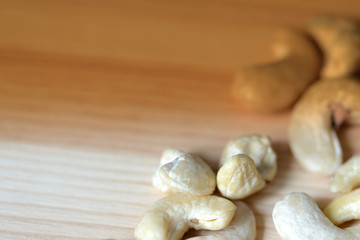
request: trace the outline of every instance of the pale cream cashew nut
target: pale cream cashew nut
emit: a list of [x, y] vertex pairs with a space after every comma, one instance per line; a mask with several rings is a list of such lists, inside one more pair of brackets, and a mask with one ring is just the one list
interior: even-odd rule
[[236, 100], [248, 109], [261, 112], [270, 112], [279, 111], [288, 108], [295, 102], [310, 83], [317, 79], [321, 63], [321, 56], [316, 47], [306, 35], [298, 31], [287, 29], [283, 29], [278, 32], [277, 37], [274, 47], [274, 51], [276, 58], [275, 62], [252, 67], [245, 68], [240, 70], [236, 73], [234, 82], [232, 88], [232, 94]]
[[230, 199], [242, 199], [255, 193], [259, 191], [265, 187], [266, 183], [264, 179], [258, 171], [254, 162], [248, 155], [244, 154], [237, 154], [239, 155], [232, 156], [232, 158], [224, 163], [224, 164], [219, 170], [217, 174], [217, 186], [221, 194], [226, 197]]
[[295, 106], [290, 119], [289, 130], [289, 139], [290, 147], [294, 156], [303, 167], [308, 171], [326, 175], [333, 174], [342, 162], [342, 151], [341, 146], [336, 134], [336, 128], [344, 121], [352, 125], [360, 124], [360, 81], [357, 79], [335, 79], [331, 81], [321, 80], [317, 82], [309, 88]]
[[[161, 191], [167, 193], [171, 193], [180, 192], [192, 194], [197, 195], [203, 195], [212, 194], [216, 187], [216, 179], [215, 174], [211, 168], [197, 155], [189, 153], [182, 154], [181, 151], [177, 152], [175, 150], [175, 159], [159, 167], [153, 176], [153, 185]], [[170, 153], [169, 152], [165, 153], [165, 155]], [[167, 162], [167, 160], [162, 162]]]
[[347, 77], [360, 70], [360, 22], [350, 19], [338, 17], [324, 16], [320, 16], [313, 19], [312, 20], [309, 25], [309, 29], [312, 34], [324, 52], [324, 59], [325, 61], [324, 66], [321, 72], [322, 77], [327, 78], [332, 78]]
[[354, 188], [360, 185], [360, 154], [359, 154], [352, 157], [337, 169], [333, 178], [330, 184], [330, 191], [333, 192], [349, 192]]
[[272, 149], [270, 138], [266, 136], [253, 134], [247, 135], [240, 136], [230, 140], [225, 147], [222, 153], [220, 162], [220, 166], [221, 166], [234, 155], [239, 154], [246, 154], [250, 156], [254, 161], [257, 168], [265, 180], [270, 181], [274, 178], [277, 170], [277, 156], [273, 148]]
[[339, 225], [347, 221], [353, 220], [356, 219], [360, 219], [360, 189], [357, 189], [351, 192], [347, 193], [346, 193], [336, 198], [325, 208], [324, 213], [335, 225]]
[[359, 226], [342, 229], [334, 225], [323, 213], [318, 206], [308, 194], [297, 192], [296, 193], [292, 193], [284, 197], [285, 198], [275, 204], [272, 215], [275, 227], [282, 240], [351, 240], [356, 240], [360, 239], [360, 231]]
[[234, 240], [232, 239], [241, 240], [254, 240], [256, 236], [256, 222], [255, 217], [252, 211], [245, 203], [240, 201], [233, 202], [237, 207], [233, 218], [228, 226], [222, 230], [218, 231], [215, 233], [210, 235], [194, 237], [188, 239], [195, 240]]
[[236, 206], [230, 201], [224, 198], [213, 196], [197, 196], [185, 194], [175, 194], [159, 200], [151, 205], [150, 208], [145, 211], [140, 221], [135, 230], [135, 240], [177, 240], [182, 238], [183, 234], [191, 228], [200, 229], [219, 230], [224, 228], [229, 224], [233, 217], [236, 209]]

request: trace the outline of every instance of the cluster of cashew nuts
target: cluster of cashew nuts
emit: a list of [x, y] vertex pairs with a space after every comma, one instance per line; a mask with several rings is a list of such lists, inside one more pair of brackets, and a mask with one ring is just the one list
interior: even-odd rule
[[324, 16], [313, 18], [308, 27], [309, 35], [293, 30], [286, 29], [279, 32], [274, 49], [276, 61], [266, 64], [242, 69], [237, 72], [232, 89], [232, 93], [235, 99], [251, 110], [262, 112], [274, 112], [286, 109], [294, 105], [289, 123], [289, 139], [290, 147], [295, 158], [306, 170], [323, 175], [334, 175], [330, 187], [331, 192], [339, 192], [346, 193], [330, 203], [323, 213], [312, 199], [304, 193], [292, 193], [276, 204], [273, 213], [273, 219], [277, 230], [282, 239], [360, 239], [360, 226], [341, 229], [335, 226], [352, 219], [360, 219], [360, 189], [352, 190], [360, 185], [360, 155], [356, 155], [343, 164], [343, 157], [342, 148], [336, 133], [340, 125], [345, 122], [354, 125], [360, 124], [360, 80], [358, 75], [360, 71], [360, 22], [348, 19]]
[[[187, 153], [177, 149], [165, 149], [160, 160], [160, 165], [153, 176], [153, 185], [161, 191], [171, 195], [156, 202], [144, 213], [135, 231], [135, 239], [144, 239], [173, 240], [181, 239], [184, 233], [191, 228], [213, 230], [222, 230], [209, 235], [190, 238], [194, 240], [237, 239], [254, 240], [256, 236], [256, 224], [254, 215], [248, 206], [243, 202], [239, 201], [233, 202], [227, 199], [236, 200], [242, 199], [264, 188], [267, 182], [273, 179], [277, 169], [276, 156], [268, 137], [256, 135], [246, 135], [230, 140], [224, 149], [217, 174], [196, 154]], [[225, 198], [212, 195], [216, 187]]]
[[[309, 31], [315, 41], [311, 40], [310, 36], [296, 30], [286, 29], [279, 32], [274, 49], [276, 61], [268, 64], [242, 69], [237, 73], [232, 89], [233, 97], [252, 110], [263, 112], [275, 112], [294, 106], [291, 116], [289, 130], [290, 147], [294, 156], [306, 170], [323, 175], [334, 175], [330, 187], [330, 192], [341, 192], [345, 194], [335, 199], [322, 211], [307, 193], [291, 193], [276, 204], [273, 210], [273, 220], [277, 231], [283, 240], [309, 239], [338, 240], [360, 239], [360, 225], [343, 229], [336, 226], [353, 219], [360, 219], [360, 188], [352, 190], [360, 185], [360, 155], [356, 155], [342, 165], [343, 158], [342, 149], [335, 130], [343, 123], [360, 124], [360, 81], [355, 74], [360, 72], [360, 23], [346, 19], [327, 17], [318, 17], [309, 24]], [[191, 238], [195, 240], [206, 239], [235, 239], [254, 240], [256, 235], [256, 228], [254, 214], [242, 201], [230, 201], [243, 199], [263, 189], [274, 177], [277, 171], [276, 156], [267, 137], [255, 135], [239, 137], [228, 142], [223, 152], [217, 174], [199, 156], [174, 149], [166, 149], [161, 158], [160, 165], [153, 177], [153, 185], [161, 191], [171, 195], [156, 202], [144, 213], [135, 231], [135, 239], [148, 239], [171, 240], [181, 239], [184, 233], [191, 228], [198, 229], [221, 230], [212, 235]], [[212, 195], [217, 187], [222, 197]], [[322, 58], [318, 46], [323, 53]]]

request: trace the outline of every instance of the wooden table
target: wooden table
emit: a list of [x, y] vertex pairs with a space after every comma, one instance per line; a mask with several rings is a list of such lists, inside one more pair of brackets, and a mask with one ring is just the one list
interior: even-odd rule
[[[358, 1], [264, 1], [200, 0], [184, 1], [92, 1], [0, 0], [0, 239], [9, 239], [133, 239], [133, 231], [143, 211], [154, 201], [164, 196], [151, 187], [151, 178], [158, 165], [162, 150], [170, 146], [197, 153], [215, 168], [223, 147], [229, 139], [241, 134], [256, 133], [270, 136], [278, 156], [278, 175], [263, 191], [245, 200], [257, 216], [257, 239], [279, 240], [272, 221], [271, 214], [274, 203], [287, 193], [294, 191], [304, 191], [311, 194], [323, 208], [335, 195], [328, 192], [329, 177], [315, 176], [304, 171], [292, 157], [287, 140], [287, 128], [290, 111], [277, 114], [258, 114], [247, 112], [228, 95], [235, 69], [271, 59], [270, 42], [277, 28], [288, 25], [302, 28], [310, 17], [322, 13], [356, 16], [360, 13]], [[360, 128], [344, 128], [340, 135], [347, 155], [360, 150]]]

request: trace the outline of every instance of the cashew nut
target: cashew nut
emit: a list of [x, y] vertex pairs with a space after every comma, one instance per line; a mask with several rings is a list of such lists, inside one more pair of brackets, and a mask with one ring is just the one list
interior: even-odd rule
[[211, 235], [195, 237], [189, 239], [193, 240], [230, 240], [234, 239], [241, 240], [254, 240], [256, 236], [256, 224], [255, 217], [253, 213], [249, 207], [244, 203], [240, 201], [234, 203], [237, 208], [234, 216], [230, 223], [227, 227], [220, 231]]
[[277, 158], [276, 154], [271, 145], [270, 139], [266, 136], [254, 135], [243, 135], [245, 136], [240, 136], [234, 139], [230, 140], [224, 148], [220, 162], [220, 166], [221, 166], [234, 155], [239, 154], [246, 154], [250, 156], [254, 161], [256, 166], [260, 173], [266, 181], [271, 181], [274, 177], [276, 173], [277, 169]]
[[282, 110], [291, 106], [296, 101], [307, 86], [317, 78], [321, 63], [320, 55], [311, 41], [302, 33], [294, 30], [284, 29], [278, 33], [276, 42], [274, 48], [274, 52], [277, 60], [275, 62], [247, 68], [240, 70], [236, 73], [235, 79], [232, 88], [232, 93], [235, 99], [242, 103], [247, 109], [263, 112], [270, 112]]
[[360, 239], [360, 232], [358, 227], [353, 227], [342, 229], [335, 226], [323, 213], [308, 194], [296, 192], [298, 193], [292, 193], [288, 195], [282, 200], [275, 204], [272, 215], [276, 229], [282, 240], [304, 240], [302, 239], [311, 240], [351, 240]]
[[333, 173], [339, 167], [342, 162], [342, 150], [335, 130], [345, 119], [350, 124], [360, 124], [360, 81], [356, 79], [335, 79], [331, 81], [321, 80], [310, 87], [295, 106], [291, 116], [289, 130], [289, 140], [291, 149], [295, 157], [304, 168], [312, 172], [329, 175]]
[[351, 158], [336, 170], [335, 174], [331, 183], [330, 184], [330, 191], [333, 192], [349, 192], [355, 187], [359, 186], [360, 184], [360, 154], [356, 155]]
[[224, 228], [229, 224], [233, 217], [236, 209], [236, 206], [230, 201], [224, 198], [213, 196], [198, 196], [182, 194], [175, 194], [159, 200], [152, 205], [149, 209], [145, 211], [140, 221], [135, 230], [135, 239], [140, 240], [175, 240], [180, 239], [189, 228], [200, 229], [219, 230]]
[[342, 195], [333, 200], [329, 205], [325, 208], [324, 213], [335, 225], [339, 225], [347, 221], [355, 219], [360, 219], [360, 188], [350, 192]]
[[314, 36], [317, 41], [324, 52], [325, 62], [321, 75], [326, 78], [331, 78], [346, 77], [360, 70], [360, 23], [349, 19], [326, 16], [322, 16], [314, 19], [310, 22], [310, 31]]
[[258, 171], [254, 162], [248, 155], [243, 154], [239, 154], [234, 156], [229, 160], [224, 163], [224, 164], [219, 170], [217, 174], [217, 186], [221, 194], [226, 197], [230, 199], [241, 199], [246, 197], [260, 190], [265, 187], [266, 183], [264, 179]]
[[182, 154], [182, 151], [166, 150], [162, 158], [162, 162], [167, 162], [168, 160], [167, 156], [173, 154], [176, 158], [172, 161], [160, 166], [155, 173], [153, 177], [153, 185], [163, 192], [168, 193], [183, 192], [198, 195], [204, 195], [211, 194], [215, 190], [216, 184], [215, 174], [211, 168], [198, 156], [194, 154], [186, 153]]

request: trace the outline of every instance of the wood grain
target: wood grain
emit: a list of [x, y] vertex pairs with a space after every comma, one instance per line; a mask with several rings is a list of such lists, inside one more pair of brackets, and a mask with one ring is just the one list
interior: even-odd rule
[[[316, 176], [303, 171], [293, 159], [287, 143], [287, 130], [289, 111], [277, 114], [261, 115], [247, 112], [229, 97], [229, 88], [236, 68], [270, 59], [270, 41], [276, 28], [286, 25], [303, 27], [308, 18], [319, 13], [334, 13], [353, 17], [359, 14], [356, 1], [342, 2], [340, 6], [338, 1], [220, 1], [216, 0], [204, 1], [65, 1], [6, 1], [0, 0], [0, 218], [0, 239], [133, 239], [133, 231], [143, 211], [153, 202], [162, 197], [151, 185], [151, 177], [157, 167], [162, 149], [171, 146], [199, 154], [215, 169], [222, 150], [228, 140], [240, 134], [257, 133], [271, 136], [278, 156], [279, 171], [274, 181], [262, 191], [246, 200], [256, 215], [258, 239], [279, 239], [271, 219], [272, 206], [284, 195], [293, 191], [304, 191], [312, 195], [323, 208], [335, 195], [328, 192], [329, 178]], [[340, 135], [347, 155], [360, 150], [360, 128], [344, 128]]]

